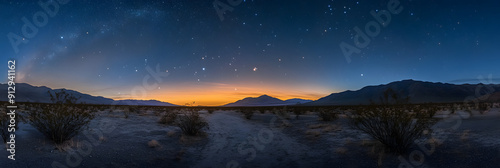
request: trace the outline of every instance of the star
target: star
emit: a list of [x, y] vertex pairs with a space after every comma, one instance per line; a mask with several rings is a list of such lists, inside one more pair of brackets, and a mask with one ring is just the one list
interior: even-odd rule
[[257, 67], [254, 67], [253, 70], [254, 72], [257, 71]]

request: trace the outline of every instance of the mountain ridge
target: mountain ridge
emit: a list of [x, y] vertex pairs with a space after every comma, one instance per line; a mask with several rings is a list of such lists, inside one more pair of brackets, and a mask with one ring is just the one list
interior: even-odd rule
[[[386, 84], [367, 86], [355, 91], [348, 90], [343, 92], [333, 93], [329, 95], [312, 102], [303, 105], [315, 106], [338, 105], [367, 105], [373, 103], [380, 103], [380, 98], [383, 94], [383, 92], [389, 88], [393, 89], [401, 97], [409, 97], [409, 103], [440, 103], [461, 102], [466, 100], [469, 98], [478, 98], [485, 95], [476, 95], [477, 88], [483, 92], [487, 91], [492, 95], [497, 92], [500, 92], [500, 84], [459, 84], [461, 85], [447, 83], [419, 81], [409, 79], [407, 80], [396, 81]], [[482, 97], [481, 100], [489, 101]]]
[[[163, 102], [156, 100], [135, 100], [131, 99], [125, 100], [115, 100], [107, 98], [100, 96], [95, 96], [88, 94], [69, 89], [64, 89], [67, 93], [68, 93], [80, 98], [76, 103], [94, 104], [99, 105], [133, 105], [156, 106], [178, 106], [167, 102]], [[54, 89], [44, 86], [35, 86], [25, 83], [16, 83], [16, 98], [16, 102], [24, 102], [47, 103], [51, 103], [49, 92], [59, 91], [63, 90], [63, 89]], [[7, 90], [8, 84], [0, 84], [0, 89]], [[7, 96], [0, 97], [0, 101], [8, 101]]]

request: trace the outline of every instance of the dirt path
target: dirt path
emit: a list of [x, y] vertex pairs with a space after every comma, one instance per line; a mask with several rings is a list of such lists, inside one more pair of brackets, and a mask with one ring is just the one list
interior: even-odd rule
[[205, 147], [201, 155], [202, 159], [195, 163], [193, 167], [257, 167], [265, 165], [268, 167], [279, 166], [286, 166], [283, 164], [293, 164], [293, 167], [301, 167], [298, 162], [303, 154], [308, 152], [309, 147], [299, 143], [294, 139], [282, 133], [278, 127], [280, 120], [276, 118], [270, 120], [269, 123], [276, 123], [274, 127], [269, 124], [264, 124], [244, 119], [239, 113], [218, 111], [213, 114], [206, 115], [206, 118], [210, 126], [208, 133], [209, 142]]

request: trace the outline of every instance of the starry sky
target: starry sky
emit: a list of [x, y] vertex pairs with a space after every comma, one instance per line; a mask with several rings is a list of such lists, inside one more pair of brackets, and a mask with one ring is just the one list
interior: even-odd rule
[[[150, 1], [128, 0], [41, 0], [42, 5], [30, 0], [0, 1], [1, 33], [4, 37], [0, 41], [1, 61], [6, 63], [10, 59], [15, 59], [17, 64], [16, 82], [23, 82], [38, 86], [73, 89], [88, 94], [116, 99], [155, 99], [181, 105], [195, 101], [197, 105], [221, 105], [247, 97], [253, 97], [265, 94], [282, 99], [299, 98], [315, 100], [335, 92], [347, 90], [356, 90], [368, 85], [377, 85], [405, 79], [454, 83], [479, 83], [481, 77], [490, 77], [489, 82], [499, 82], [500, 13], [498, 9], [500, 1], [492, 0], [469, 1], [383, 0], [319, 0], [312, 1], [296, 0], [200, 0], [196, 1], [178, 0]], [[7, 82], [7, 73], [0, 73], [1, 82]], [[380, 15], [378, 21], [370, 12]]]

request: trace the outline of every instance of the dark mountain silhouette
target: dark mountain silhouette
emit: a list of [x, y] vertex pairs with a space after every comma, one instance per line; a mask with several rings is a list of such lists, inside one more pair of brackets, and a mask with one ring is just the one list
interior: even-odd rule
[[[223, 106], [270, 106], [293, 105], [319, 106], [332, 105], [366, 105], [372, 103], [380, 103], [380, 99], [385, 91], [390, 88], [401, 97], [409, 97], [409, 103], [442, 103], [471, 101], [475, 100], [493, 102], [500, 102], [500, 84], [464, 84], [460, 85], [445, 83], [439, 83], [409, 80], [395, 81], [388, 84], [373, 86], [367, 86], [355, 91], [346, 91], [338, 93], [334, 93], [315, 101], [299, 99], [290, 99], [284, 101], [267, 95], [263, 95], [259, 97], [248, 97]], [[82, 93], [72, 90], [65, 91], [81, 99], [76, 103], [115, 105], [139, 105], [162, 106], [177, 106], [170, 103], [153, 100], [115, 100], [99, 96], [94, 96]], [[53, 89], [43, 86], [34, 86], [24, 83], [16, 83], [16, 96], [15, 100], [18, 102], [28, 102], [51, 103], [50, 97], [48, 91], [59, 91], [62, 89]], [[0, 101], [7, 101], [6, 91], [0, 97]], [[0, 90], [7, 90], [7, 84], [0, 84]]]
[[[43, 86], [34, 86], [24, 83], [16, 83], [16, 89], [15, 98], [16, 102], [23, 102], [46, 103], [52, 103], [48, 91], [52, 92], [56, 91], [57, 92], [63, 89], [53, 89]], [[72, 90], [66, 90], [66, 92], [80, 98], [76, 103], [94, 104], [98, 104], [109, 105], [113, 104], [116, 105], [139, 105], [162, 106], [176, 106], [166, 102], [162, 102], [154, 100], [121, 100], [115, 101], [111, 99], [99, 96], [94, 96], [87, 94], [82, 93]], [[0, 84], [0, 89], [6, 91], [1, 94], [6, 94], [8, 85], [6, 84]], [[6, 101], [8, 100], [6, 95], [0, 97], [0, 101]]]
[[[408, 80], [401, 81], [398, 81], [383, 85], [373, 86], [368, 86], [356, 91], [346, 91], [338, 93], [334, 93], [309, 103], [303, 105], [313, 105], [317, 106], [330, 105], [366, 105], [372, 103], [380, 103], [380, 97], [382, 97], [384, 92], [389, 88], [393, 89], [401, 97], [409, 97], [409, 103], [439, 103], [460, 102], [464, 102], [465, 100], [476, 99], [484, 101], [492, 101], [497, 98], [500, 91], [500, 85], [496, 84], [465, 84], [459, 85], [444, 83], [438, 83]], [[486, 95], [493, 95], [486, 98], [480, 98]], [[476, 94], [477, 90], [480, 94]]]
[[115, 102], [118, 102], [114, 104], [119, 105], [130, 105], [147, 106], [178, 106], [170, 103], [164, 102], [163, 102], [156, 100], [132, 100], [128, 99], [130, 100], [119, 100]]
[[302, 104], [304, 103], [311, 102], [311, 100], [295, 99], [291, 99], [283, 101], [283, 100], [266, 95], [261, 95], [263, 96], [255, 97], [248, 97], [238, 101], [224, 105], [225, 106], [229, 107], [242, 106], [272, 106], [291, 105]]

